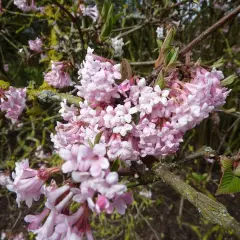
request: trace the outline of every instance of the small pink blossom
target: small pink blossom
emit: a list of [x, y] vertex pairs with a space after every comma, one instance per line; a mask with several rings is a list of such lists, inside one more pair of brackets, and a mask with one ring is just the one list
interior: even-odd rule
[[42, 50], [42, 46], [43, 44], [41, 39], [37, 37], [35, 40], [29, 40], [28, 42], [29, 44], [29, 48], [33, 51], [37, 52], [41, 52]]
[[3, 97], [1, 97], [1, 102], [0, 107], [1, 111], [6, 111], [5, 117], [11, 120], [13, 124], [16, 123], [19, 117], [25, 108], [26, 106], [26, 89], [16, 88], [10, 86], [9, 90], [5, 91], [3, 95]]
[[70, 76], [65, 70], [65, 66], [63, 62], [52, 62], [51, 67], [51, 71], [44, 73], [44, 78], [47, 83], [48, 81], [48, 84], [57, 88], [61, 88], [66, 87], [72, 85], [72, 82]]

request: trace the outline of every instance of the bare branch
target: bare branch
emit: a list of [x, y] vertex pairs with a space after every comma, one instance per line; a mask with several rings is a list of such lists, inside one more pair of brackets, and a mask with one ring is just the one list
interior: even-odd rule
[[236, 8], [231, 12], [222, 18], [206, 30], [197, 37], [183, 48], [179, 53], [180, 55], [184, 55], [189, 52], [192, 48], [203, 40], [208, 36], [218, 29], [218, 28], [222, 26], [227, 22], [232, 19], [240, 13], [240, 6], [239, 6]]

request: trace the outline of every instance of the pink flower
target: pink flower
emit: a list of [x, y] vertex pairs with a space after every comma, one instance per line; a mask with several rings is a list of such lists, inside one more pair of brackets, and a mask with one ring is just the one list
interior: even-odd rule
[[27, 0], [14, 0], [14, 4], [20, 9], [25, 12], [32, 11], [42, 10], [40, 9], [42, 8], [37, 8], [35, 4], [35, 0], [33, 0], [31, 1], [31, 5], [29, 5]]
[[120, 64], [113, 65], [112, 63], [104, 59], [93, 54], [93, 50], [88, 47], [86, 59], [83, 63], [78, 73], [81, 85], [75, 86], [79, 90], [78, 95], [82, 97], [90, 103], [94, 105], [98, 105], [101, 103], [110, 103], [113, 98], [119, 98], [120, 96], [118, 92], [118, 87], [116, 86], [115, 79], [121, 79], [120, 68]]
[[124, 215], [126, 210], [127, 206], [128, 205], [132, 204], [133, 200], [132, 195], [131, 193], [127, 193], [123, 194], [119, 196], [114, 199], [114, 206], [119, 214]]
[[72, 172], [73, 170], [83, 172], [89, 172], [94, 177], [96, 177], [100, 175], [102, 170], [108, 168], [109, 166], [109, 162], [107, 158], [105, 158], [106, 152], [106, 148], [104, 144], [97, 144], [91, 149], [90, 147], [83, 145], [78, 146], [74, 145], [71, 150], [65, 149], [60, 149], [59, 155], [68, 162], [62, 165], [63, 172]]
[[65, 70], [65, 66], [63, 62], [52, 62], [51, 69], [51, 71], [47, 73], [44, 73], [44, 78], [47, 83], [48, 81], [48, 84], [57, 88], [61, 88], [66, 87], [72, 85], [72, 82], [70, 76]]
[[18, 233], [20, 234], [15, 235], [13, 239], [14, 240], [25, 240], [24, 234], [22, 233]]
[[0, 107], [1, 111], [6, 111], [5, 117], [11, 120], [13, 124], [16, 123], [21, 113], [22, 113], [25, 108], [26, 104], [26, 89], [15, 88], [10, 86], [9, 90], [5, 91], [3, 97], [1, 97], [1, 102]]
[[39, 214], [37, 215], [27, 215], [24, 219], [25, 221], [31, 223], [28, 226], [28, 230], [31, 231], [33, 231], [39, 229], [41, 226], [42, 221], [43, 221], [50, 212], [50, 210], [46, 208]]
[[137, 112], [137, 108], [135, 107], [131, 107], [131, 102], [127, 102], [123, 105], [118, 104], [115, 109], [111, 106], [107, 106], [106, 110], [107, 111], [102, 113], [105, 127], [108, 128], [112, 129], [113, 133], [119, 133], [123, 136], [124, 136], [128, 133], [127, 132], [131, 131], [133, 127], [131, 123], [132, 121], [132, 115], [136, 113]]
[[37, 52], [41, 52], [42, 50], [42, 46], [43, 44], [41, 39], [37, 37], [35, 40], [29, 40], [28, 42], [29, 44], [29, 48], [33, 51]]
[[7, 187], [10, 191], [16, 192], [17, 196], [16, 200], [19, 207], [21, 201], [26, 201], [27, 206], [31, 208], [32, 202], [33, 200], [37, 201], [39, 200], [44, 182], [48, 179], [50, 174], [56, 170], [56, 168], [46, 169], [42, 169], [36, 170], [29, 168], [29, 163], [28, 159], [16, 163], [15, 173], [14, 171], [12, 175], [14, 182], [10, 183]]

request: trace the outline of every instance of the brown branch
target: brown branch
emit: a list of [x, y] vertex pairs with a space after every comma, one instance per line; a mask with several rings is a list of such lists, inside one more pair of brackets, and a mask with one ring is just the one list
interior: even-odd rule
[[185, 46], [179, 53], [180, 55], [184, 55], [190, 51], [193, 47], [199, 43], [204, 39], [211, 34], [220, 27], [224, 25], [227, 22], [236, 16], [240, 13], [240, 6], [239, 6], [236, 8], [231, 12], [222, 18], [206, 30], [197, 37], [192, 41]]

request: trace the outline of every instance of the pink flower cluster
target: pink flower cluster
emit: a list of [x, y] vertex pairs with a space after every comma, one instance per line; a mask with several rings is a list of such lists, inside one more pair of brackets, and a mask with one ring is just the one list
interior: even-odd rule
[[29, 44], [29, 48], [33, 51], [37, 52], [41, 52], [42, 50], [42, 46], [43, 44], [41, 39], [37, 37], [35, 40], [29, 40], [28, 42]]
[[55, 87], [56, 88], [61, 88], [66, 87], [72, 85], [72, 82], [70, 76], [65, 70], [65, 64], [62, 62], [52, 62], [51, 67], [51, 71], [48, 72], [44, 74], [44, 78], [46, 82], [50, 85]]
[[15, 5], [20, 9], [25, 12], [33, 11], [37, 11], [42, 9], [43, 8], [38, 8], [35, 4], [35, 0], [31, 0], [31, 4], [29, 5], [27, 0], [14, 0], [14, 5]]
[[13, 124], [16, 123], [20, 115], [23, 111], [25, 109], [26, 103], [26, 90], [24, 87], [23, 89], [19, 88], [15, 88], [10, 86], [9, 90], [5, 91], [2, 91], [1, 96], [1, 100], [0, 107], [1, 111], [5, 111], [6, 112], [5, 117], [11, 120]]
[[[171, 73], [169, 77], [165, 79], [167, 88], [162, 89], [157, 85], [153, 87], [147, 85], [145, 78], [137, 78], [127, 79], [118, 86], [117, 81], [121, 79], [120, 66], [107, 59], [94, 55], [92, 49], [88, 48], [86, 59], [79, 70], [80, 83], [76, 87], [79, 95], [85, 100], [77, 106], [68, 106], [66, 101], [62, 101], [60, 112], [64, 122], [57, 122], [56, 133], [51, 136], [57, 153], [64, 161], [61, 167], [62, 173], [69, 177], [59, 188], [52, 179], [50, 186], [46, 184], [46, 180], [54, 173], [61, 169], [55, 168], [34, 170], [30, 168], [26, 160], [16, 165], [16, 171], [13, 176], [14, 182], [8, 185], [9, 189], [17, 193], [17, 202], [24, 201], [30, 206], [33, 200], [38, 200], [42, 193], [46, 198], [45, 207], [42, 212], [37, 215], [28, 215], [25, 219], [29, 224], [29, 230], [37, 234], [37, 240], [54, 239], [82, 239], [86, 235], [88, 240], [94, 239], [90, 229], [89, 217], [90, 211], [97, 213], [105, 212], [110, 214], [116, 211], [120, 214], [124, 214], [128, 205], [132, 203], [133, 199], [126, 186], [122, 183], [117, 171], [123, 169], [112, 169], [116, 160], [121, 162], [121, 168], [150, 155], [157, 157], [169, 155], [177, 151], [186, 131], [196, 126], [216, 108], [224, 103], [229, 91], [221, 86], [220, 82], [223, 78], [222, 72], [214, 70], [208, 71], [200, 66], [191, 68], [191, 76], [188, 82], [181, 81], [177, 70]], [[47, 79], [59, 82], [59, 73], [48, 73]], [[57, 63], [54, 67], [58, 68], [61, 63]]]

